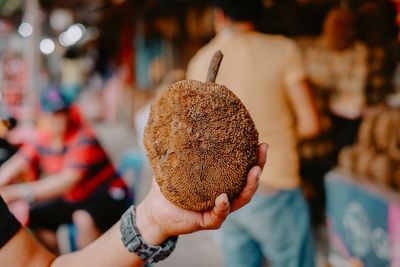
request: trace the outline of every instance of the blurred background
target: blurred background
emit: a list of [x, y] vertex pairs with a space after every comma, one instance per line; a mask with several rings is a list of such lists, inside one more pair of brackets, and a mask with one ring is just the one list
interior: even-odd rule
[[[17, 125], [4, 136], [8, 143], [0, 151], [3, 163], [20, 146], [32, 139], [32, 128], [42, 124], [37, 116], [39, 112], [39, 96], [49, 84], [58, 84], [65, 95], [78, 106], [83, 116], [94, 128], [98, 138], [112, 160], [136, 194], [136, 202], [144, 197], [149, 187], [152, 175], [143, 150], [142, 137], [149, 110], [149, 104], [158, 91], [173, 82], [184, 78], [187, 65], [198, 49], [210, 41], [215, 35], [211, 1], [173, 0], [0, 0], [0, 92], [3, 112]], [[326, 266], [330, 260], [333, 266], [347, 266], [346, 258], [375, 259], [374, 265], [368, 265], [364, 259], [365, 266], [399, 266], [389, 264], [392, 254], [400, 248], [391, 236], [397, 236], [389, 226], [388, 212], [376, 219], [370, 200], [399, 208], [400, 173], [397, 169], [398, 158], [386, 151], [387, 145], [377, 146], [376, 151], [366, 150], [358, 143], [369, 142], [370, 132], [356, 133], [359, 137], [357, 141], [340, 144], [330, 142], [337, 133], [332, 128], [332, 102], [341, 86], [357, 87], [362, 104], [356, 102], [349, 105], [359, 111], [371, 110], [368, 114], [385, 113], [387, 118], [397, 112], [400, 104], [400, 47], [398, 31], [400, 2], [388, 0], [264, 0], [262, 14], [256, 29], [265, 33], [284, 35], [296, 41], [302, 51], [309, 80], [320, 114], [322, 134], [313, 140], [300, 140], [299, 145], [304, 192], [312, 209], [312, 220], [317, 236], [319, 266]], [[218, 233], [211, 231], [182, 237], [176, 253], [156, 266], [223, 266]], [[328, 226], [336, 222], [344, 224], [343, 236], [365, 224], [356, 219], [364, 215], [370, 223], [362, 237], [369, 236], [382, 246], [366, 254], [350, 249], [357, 241], [347, 240]], [[325, 52], [318, 44], [321, 35], [332, 36], [333, 43], [350, 49], [349, 55], [337, 61], [326, 61]], [[381, 122], [376, 139], [383, 140], [400, 135], [397, 119], [388, 124]], [[329, 11], [338, 6], [351, 10], [353, 15], [351, 21], [338, 18], [327, 19]], [[342, 187], [350, 190], [344, 198], [349, 198], [349, 203], [337, 202], [337, 190], [343, 193]], [[375, 161], [381, 162], [372, 170], [365, 170]], [[355, 191], [365, 200], [353, 199]], [[375, 229], [384, 229], [383, 234], [377, 235]], [[364, 203], [361, 210], [353, 203]], [[347, 38], [349, 28], [355, 36]], [[349, 213], [337, 211], [350, 208]], [[332, 172], [338, 165], [341, 171]], [[372, 220], [378, 220], [374, 229]], [[329, 202], [326, 214], [326, 199]], [[369, 158], [358, 158], [368, 154]], [[325, 183], [323, 177], [328, 173]], [[349, 248], [343, 250], [343, 244]]]
[[[85, 114], [89, 119], [110, 121], [125, 120], [132, 125], [135, 113], [151, 96], [167, 75], [176, 70], [185, 71], [187, 64], [196, 51], [214, 36], [213, 17], [210, 1], [124, 1], [120, 0], [108, 1], [95, 0], [81, 1], [33, 1], [12, 0], [0, 2], [1, 28], [1, 84], [4, 100], [18, 119], [30, 116], [24, 113], [24, 108], [34, 105], [35, 97], [44, 84], [57, 81], [69, 86], [68, 93], [77, 97], [90, 100], [85, 103]], [[343, 1], [356, 15], [355, 26], [356, 38], [368, 47], [368, 73], [365, 87], [367, 102], [371, 104], [383, 102], [392, 94], [397, 92], [399, 84], [395, 75], [398, 58], [396, 14], [394, 1], [350, 1]], [[301, 1], [281, 0], [283, 1], [264, 1], [265, 10], [257, 28], [262, 32], [286, 35], [299, 41], [307, 51], [308, 40], [320, 35], [324, 19], [331, 8], [338, 5], [340, 1], [305, 0]], [[117, 104], [113, 103], [122, 99], [125, 103]]]

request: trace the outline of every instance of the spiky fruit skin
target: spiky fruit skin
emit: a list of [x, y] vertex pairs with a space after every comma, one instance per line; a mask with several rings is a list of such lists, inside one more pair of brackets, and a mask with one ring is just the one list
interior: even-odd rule
[[216, 197], [222, 193], [227, 193], [229, 200], [235, 199], [245, 186], [248, 171], [256, 164], [258, 148], [258, 134], [251, 116], [239, 99], [228, 89], [224, 86], [209, 82], [205, 83], [193, 80], [184, 80], [173, 84], [160, 95], [151, 107], [150, 116], [144, 134], [144, 143], [148, 157], [152, 166], [156, 180], [164, 196], [172, 203], [186, 210], [203, 211], [211, 209], [214, 205]]

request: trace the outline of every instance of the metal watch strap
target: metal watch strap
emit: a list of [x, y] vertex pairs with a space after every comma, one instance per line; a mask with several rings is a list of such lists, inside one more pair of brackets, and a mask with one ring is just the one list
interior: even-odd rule
[[175, 248], [177, 240], [177, 237], [171, 237], [158, 246], [147, 244], [143, 239], [136, 225], [136, 221], [135, 210], [134, 206], [132, 206], [122, 215], [120, 224], [121, 238], [123, 243], [129, 252], [137, 254], [142, 260], [151, 263], [155, 263], [164, 259], [168, 257], [172, 253]]

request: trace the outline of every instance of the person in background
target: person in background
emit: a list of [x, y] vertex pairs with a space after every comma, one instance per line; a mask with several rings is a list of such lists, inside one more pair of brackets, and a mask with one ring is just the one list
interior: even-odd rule
[[308, 76], [319, 95], [327, 96], [323, 99], [326, 109], [330, 114], [336, 153], [343, 147], [353, 143], [360, 123], [360, 119], [366, 100], [365, 92], [367, 72], [367, 49], [365, 45], [355, 40], [354, 25], [354, 15], [349, 9], [343, 8], [334, 8], [328, 14], [324, 22], [322, 35], [316, 39], [315, 43], [307, 48], [304, 53]]
[[[102, 233], [106, 231], [116, 222], [131, 203], [132, 196], [125, 183], [114, 168], [91, 128], [81, 120], [77, 109], [68, 101], [57, 87], [50, 86], [40, 98], [43, 126], [37, 130], [35, 142], [24, 144], [18, 153], [0, 167], [0, 194], [7, 204], [20, 200], [25, 200], [31, 204], [29, 215], [29, 226], [48, 247], [56, 252], [57, 242], [55, 232], [60, 225], [74, 223], [77, 229], [77, 245], [81, 248], [93, 241]], [[36, 175], [35, 181], [16, 184], [12, 184], [18, 178], [20, 173], [29, 169]]]
[[156, 262], [164, 259], [172, 253], [176, 244], [178, 235], [191, 233], [199, 230], [219, 228], [229, 213], [241, 208], [249, 202], [258, 188], [260, 175], [266, 161], [267, 145], [262, 143], [259, 147], [257, 166], [252, 167], [247, 176], [247, 183], [237, 198], [230, 203], [225, 192], [216, 198], [214, 208], [202, 213], [183, 210], [167, 201], [154, 180], [150, 191], [144, 200], [137, 206], [129, 209], [113, 227], [100, 238], [80, 251], [61, 256], [57, 258], [41, 247], [20, 225], [9, 211], [0, 196], [0, 256], [1, 267], [68, 267], [85, 266], [108, 267], [135, 267], [142, 266], [147, 262]]
[[305, 137], [315, 136], [319, 130], [318, 120], [314, 105], [305, 80], [306, 76], [300, 52], [294, 42], [284, 37], [258, 33], [255, 28], [255, 21], [263, 8], [261, 0], [241, 1], [217, 0], [214, 15], [217, 35], [192, 58], [187, 69], [187, 79], [204, 80], [209, 62], [214, 52], [220, 49], [224, 55], [216, 82], [225, 85], [237, 95], [248, 109], [258, 130], [260, 141], [270, 144], [268, 167], [262, 174], [260, 188], [250, 204], [228, 218], [222, 228], [222, 243], [225, 259], [225, 265], [231, 267], [261, 267], [264, 256], [272, 267], [314, 267], [314, 251], [309, 219], [309, 211], [300, 187], [299, 164], [297, 149], [298, 136]]
[[312, 221], [315, 226], [325, 225], [325, 190], [323, 176], [337, 164], [337, 157], [341, 148], [354, 142], [359, 127], [361, 114], [366, 101], [366, 96], [365, 92], [367, 75], [367, 48], [361, 43], [354, 40], [354, 16], [350, 10], [341, 7], [330, 10], [325, 19], [321, 36], [306, 43], [303, 47], [307, 73], [313, 89], [320, 117], [321, 132], [317, 137], [302, 141], [299, 145], [299, 150], [301, 161], [301, 172], [306, 196], [311, 208]]
[[60, 85], [60, 89], [67, 100], [72, 102], [77, 99], [84, 86], [89, 72], [89, 68], [88, 63], [82, 55], [82, 51], [76, 47], [72, 47], [67, 50], [64, 55], [61, 62]]

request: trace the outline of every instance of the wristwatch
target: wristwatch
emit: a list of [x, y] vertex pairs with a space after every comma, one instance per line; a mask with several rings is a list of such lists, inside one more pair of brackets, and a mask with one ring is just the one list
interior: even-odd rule
[[151, 263], [155, 263], [164, 259], [168, 257], [173, 251], [175, 249], [178, 237], [177, 236], [169, 238], [160, 245], [159, 246], [147, 244], [142, 237], [138, 229], [136, 224], [136, 220], [135, 207], [131, 206], [121, 217], [120, 225], [121, 239], [124, 245], [128, 250], [129, 252], [134, 253], [140, 257], [143, 261]]

